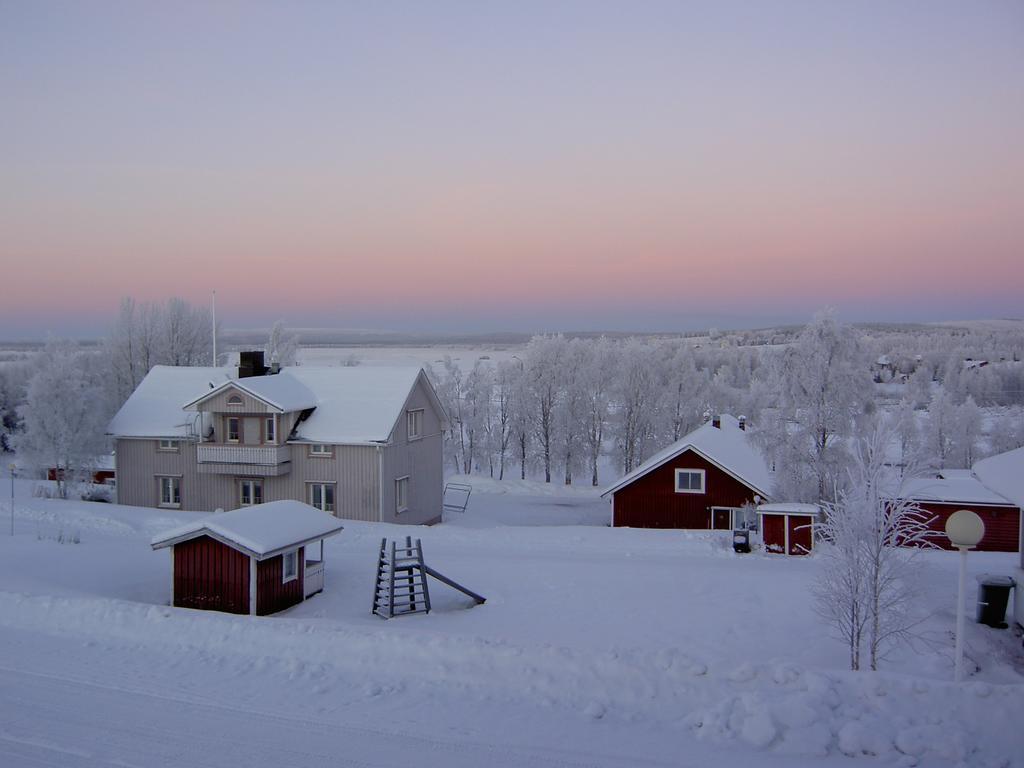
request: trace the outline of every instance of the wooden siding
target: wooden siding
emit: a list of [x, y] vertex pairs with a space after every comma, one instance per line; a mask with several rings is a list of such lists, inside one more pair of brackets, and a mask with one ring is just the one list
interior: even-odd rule
[[806, 555], [813, 549], [813, 518], [809, 516], [789, 515], [786, 518], [789, 530], [789, 555]]
[[[229, 414], [231, 415], [260, 414], [275, 412], [268, 408], [263, 402], [230, 385], [213, 397], [197, 406], [198, 410], [205, 412]], [[230, 396], [237, 394], [242, 397], [242, 405], [229, 406], [227, 402]]]
[[[677, 529], [711, 529], [711, 507], [741, 507], [746, 503], [752, 503], [755, 492], [690, 449], [617, 491], [613, 494], [614, 526], [619, 527], [670, 528]], [[675, 493], [675, 471], [677, 469], [701, 469], [705, 471], [705, 492], [701, 494]]]
[[761, 515], [762, 539], [763, 545], [766, 552], [782, 554], [785, 550], [786, 520], [784, 515]]
[[[424, 379], [420, 377], [403, 407], [402, 413], [389, 438], [388, 444], [382, 448], [381, 462], [382, 494], [382, 522], [419, 525], [440, 522], [442, 509], [443, 475], [442, 414], [437, 411]], [[409, 479], [407, 512], [396, 514], [395, 481], [407, 475]], [[424, 410], [420, 438], [408, 440], [406, 414], [409, 410]]]
[[977, 513], [985, 524], [985, 534], [976, 550], [984, 551], [1017, 552], [1020, 540], [1020, 509], [1012, 506], [996, 507], [962, 504], [919, 503], [929, 518], [928, 527], [940, 534], [930, 541], [943, 549], [952, 549], [948, 539], [945, 534], [945, 524], [950, 515], [957, 510], [964, 509]]
[[282, 584], [283, 554], [257, 562], [257, 615], [269, 615], [301, 602], [304, 598], [304, 547], [299, 547], [297, 558], [297, 578]]
[[[181, 510], [208, 511], [231, 509], [238, 506], [238, 477], [228, 475], [199, 473], [195, 441], [181, 440], [179, 452], [158, 452], [156, 440], [136, 439], [118, 439], [117, 443], [118, 501], [122, 504], [149, 507], [158, 507], [157, 477], [163, 475], [181, 476]], [[309, 458], [305, 444], [291, 445], [291, 470], [287, 475], [263, 478], [264, 501], [292, 499], [308, 502], [308, 482], [335, 482], [336, 515], [341, 518], [375, 522], [379, 520], [379, 459], [376, 446], [335, 446], [332, 458]]]
[[174, 605], [178, 607], [208, 610], [215, 610], [239, 614], [249, 614], [249, 556], [207, 536], [203, 536], [175, 545], [173, 561]]

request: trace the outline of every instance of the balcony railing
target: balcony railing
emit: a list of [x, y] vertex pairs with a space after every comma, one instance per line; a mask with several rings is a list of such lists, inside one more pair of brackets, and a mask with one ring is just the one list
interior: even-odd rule
[[208, 444], [199, 444], [197, 448], [197, 458], [200, 472], [215, 474], [252, 474], [273, 475], [286, 474], [290, 468], [290, 447], [286, 445], [280, 446], [259, 446]]

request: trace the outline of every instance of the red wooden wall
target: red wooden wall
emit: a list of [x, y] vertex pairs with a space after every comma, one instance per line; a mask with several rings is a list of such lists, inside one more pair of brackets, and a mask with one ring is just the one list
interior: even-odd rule
[[221, 611], [242, 614], [249, 614], [249, 557], [242, 553], [207, 536], [203, 536], [175, 545], [174, 550], [174, 605], [180, 607]]
[[[621, 527], [707, 529], [711, 527], [711, 506], [740, 507], [753, 500], [755, 492], [693, 451], [688, 450], [619, 490], [613, 494], [614, 514], [614, 526]], [[675, 492], [675, 471], [677, 469], [705, 469], [705, 494], [684, 494]]]
[[781, 554], [785, 552], [785, 533], [786, 529], [785, 516], [781, 515], [767, 515], [761, 515], [762, 537], [763, 545], [766, 552], [772, 552]]
[[299, 547], [297, 559], [297, 578], [286, 583], [282, 583], [283, 556], [278, 556], [261, 561], [257, 565], [257, 615], [269, 615], [303, 601], [304, 577], [304, 547]]
[[1016, 507], [1001, 507], [973, 506], [969, 504], [947, 504], [919, 503], [929, 519], [928, 527], [940, 534], [931, 540], [934, 544], [945, 549], [952, 549], [948, 539], [945, 535], [945, 524], [950, 515], [957, 510], [966, 509], [977, 513], [985, 524], [985, 534], [977, 548], [981, 551], [1017, 552], [1020, 545], [1020, 510]]
[[789, 555], [806, 555], [812, 550], [813, 542], [813, 532], [812, 527], [813, 519], [809, 516], [790, 515], [786, 516], [789, 529]]

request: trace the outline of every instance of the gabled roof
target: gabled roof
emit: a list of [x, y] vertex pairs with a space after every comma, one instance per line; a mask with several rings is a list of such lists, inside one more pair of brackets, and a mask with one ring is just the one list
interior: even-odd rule
[[719, 428], [710, 423], [706, 423], [656, 454], [604, 491], [602, 497], [611, 494], [661, 466], [687, 450], [692, 450], [762, 496], [769, 498], [773, 487], [771, 474], [764, 458], [751, 439], [749, 432], [740, 429], [738, 420], [727, 414], [721, 414]]
[[1024, 509], [1024, 447], [986, 458], [975, 463], [973, 467], [973, 471], [977, 478], [989, 488], [1010, 500], [1017, 506]]
[[923, 502], [957, 504], [955, 503], [1000, 506], [1015, 506], [1010, 500], [988, 487], [966, 470], [947, 470], [940, 473], [939, 477], [910, 478], [903, 483], [898, 494], [900, 498]]
[[235, 388], [248, 394], [280, 412], [294, 412], [316, 407], [318, 398], [289, 372], [283, 372], [275, 375], [268, 375], [229, 380], [195, 398], [181, 407], [185, 410], [194, 410], [198, 404], [221, 393], [227, 388]]
[[115, 436], [165, 438], [183, 437], [187, 435], [187, 425], [195, 420], [195, 415], [185, 412], [181, 405], [186, 399], [214, 388], [227, 381], [234, 368], [154, 366], [109, 423], [107, 433]]
[[426, 392], [443, 420], [444, 410], [421, 368], [376, 366], [342, 367], [289, 367], [274, 375], [237, 379], [235, 368], [193, 368], [158, 366], [153, 368], [110, 423], [107, 433], [119, 437], [175, 438], [189, 436], [187, 425], [196, 422], [200, 416], [187, 410], [206, 398], [233, 385], [281, 411], [312, 411], [308, 418], [296, 427], [292, 440], [315, 443], [358, 444], [386, 442], [402, 416], [405, 405], [418, 381], [422, 380]]
[[344, 529], [338, 519], [330, 514], [298, 501], [288, 500], [262, 504], [207, 516], [154, 537], [150, 546], [155, 550], [207, 535], [259, 559], [264, 559], [286, 550], [334, 535]]

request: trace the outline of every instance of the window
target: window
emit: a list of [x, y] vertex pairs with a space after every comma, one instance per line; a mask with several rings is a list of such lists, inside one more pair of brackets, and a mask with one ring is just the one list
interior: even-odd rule
[[675, 489], [676, 493], [684, 493], [703, 494], [705, 491], [705, 471], [696, 469], [675, 469]]
[[309, 502], [311, 506], [326, 512], [334, 513], [335, 509], [335, 487], [333, 483], [311, 483], [309, 486]]
[[408, 439], [419, 439], [422, 435], [423, 409], [418, 410], [412, 410], [407, 412], [407, 431]]
[[263, 503], [262, 484], [262, 480], [254, 479], [241, 480], [239, 485], [240, 491], [240, 506], [249, 506]]
[[166, 451], [177, 452], [179, 449], [179, 445], [177, 440], [163, 439], [159, 440], [158, 449], [162, 451]]
[[276, 440], [276, 420], [274, 416], [268, 416], [265, 420], [265, 443], [274, 443]]
[[176, 508], [181, 506], [180, 488], [180, 477], [164, 476], [166, 477], [158, 477], [159, 499], [159, 506], [164, 507], [174, 507]]
[[408, 499], [409, 477], [403, 477], [395, 480], [395, 492], [396, 514], [399, 514], [408, 510]]
[[282, 583], [287, 583], [297, 578], [297, 550], [293, 550], [282, 555]]
[[241, 419], [238, 417], [228, 417], [226, 420], [226, 442], [240, 442], [241, 424]]
[[228, 398], [227, 402], [228, 406], [242, 406], [244, 403], [243, 399], [240, 395], [236, 394], [231, 394]]
[[309, 455], [317, 457], [330, 457], [332, 454], [332, 446], [324, 444], [312, 444], [309, 448]]

